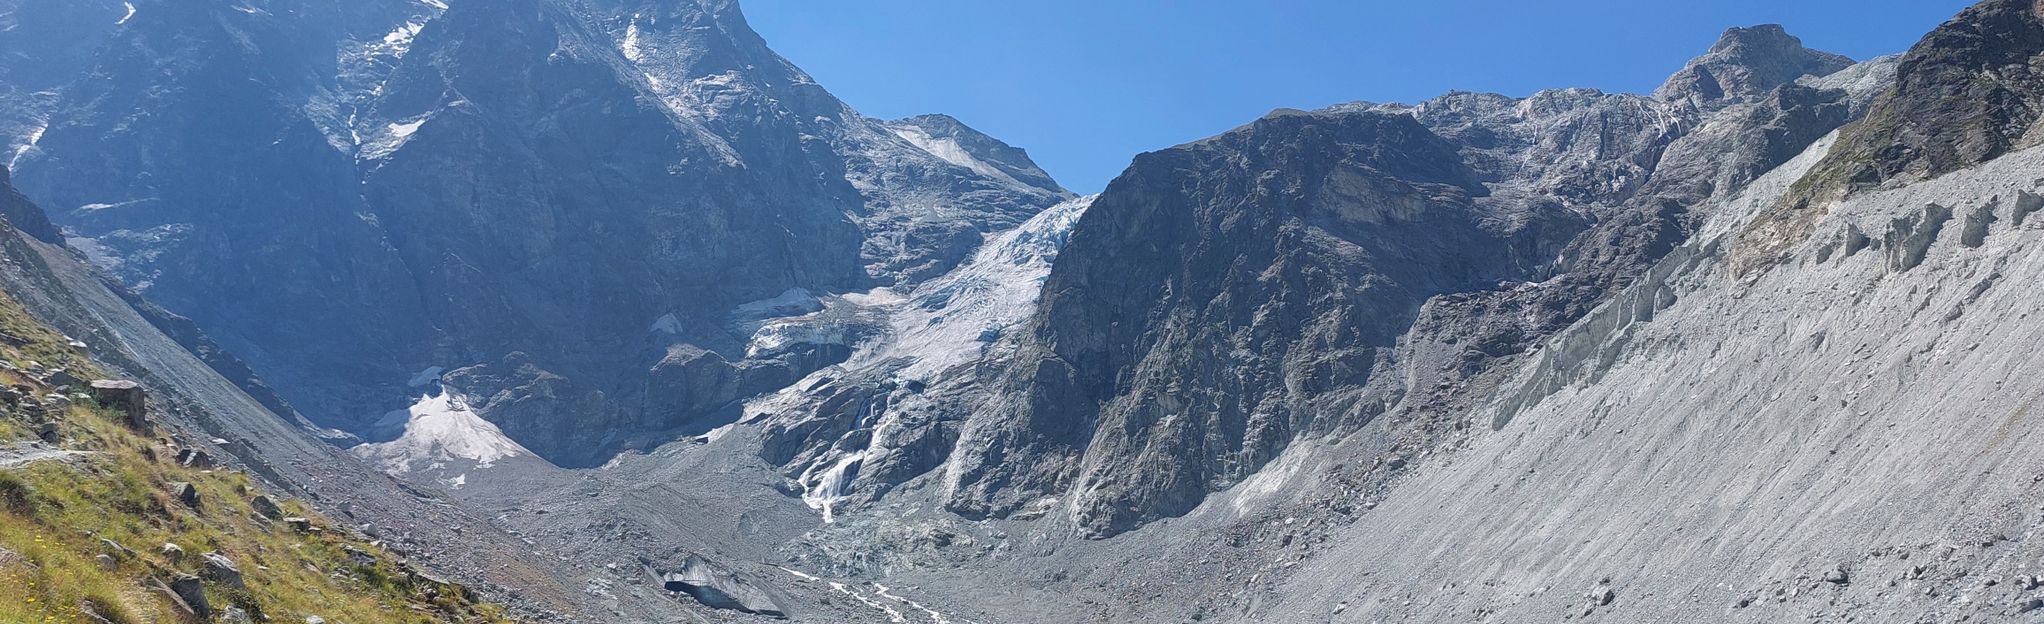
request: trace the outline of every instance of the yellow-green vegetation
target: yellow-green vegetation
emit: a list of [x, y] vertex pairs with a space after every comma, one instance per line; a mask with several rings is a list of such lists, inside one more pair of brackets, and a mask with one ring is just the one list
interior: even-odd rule
[[1779, 198], [1758, 215], [1742, 234], [1733, 251], [1732, 266], [1735, 275], [1744, 275], [1780, 262], [1789, 249], [1807, 238], [1833, 206], [1860, 188], [1880, 181], [1873, 167], [1879, 148], [1894, 143], [1901, 126], [1889, 98], [1884, 97], [1875, 104], [1866, 117], [1842, 128], [1830, 151]]
[[[309, 518], [313, 531], [261, 516], [251, 504], [260, 486], [244, 473], [179, 465], [174, 441], [127, 430], [120, 415], [79, 400], [47, 417], [60, 423], [61, 450], [79, 453], [0, 467], [0, 623], [75, 622], [151, 623], [200, 621], [154, 584], [201, 572], [204, 552], [224, 555], [243, 573], [245, 590], [208, 579], [203, 585], [216, 622], [229, 607], [244, 611], [254, 620], [297, 624], [309, 616], [351, 623], [505, 622], [495, 607], [476, 603], [465, 589], [424, 577], [375, 546], [351, 537], [297, 501], [279, 501], [284, 516]], [[20, 368], [63, 366], [89, 381], [95, 373], [91, 364], [63, 336], [36, 322], [13, 300], [0, 294], [0, 359]], [[20, 455], [35, 428], [28, 410], [9, 409], [0, 419], [0, 452]], [[26, 387], [42, 397], [51, 390], [29, 374], [0, 366], [0, 386]], [[199, 506], [189, 506], [174, 493], [171, 483], [191, 483], [199, 494]], [[183, 553], [166, 552], [165, 544], [175, 544]]]

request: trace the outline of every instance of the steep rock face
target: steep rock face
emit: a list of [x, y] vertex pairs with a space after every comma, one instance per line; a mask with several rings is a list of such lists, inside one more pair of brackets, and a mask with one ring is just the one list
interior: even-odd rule
[[62, 234], [43, 211], [32, 203], [12, 186], [10, 170], [0, 165], [0, 217], [4, 217], [11, 226], [42, 241], [54, 244], [62, 244]]
[[1272, 457], [1287, 439], [1323, 420], [1369, 410], [1354, 393], [1332, 393], [1362, 385], [1428, 296], [1490, 285], [1532, 262], [1540, 232], [1497, 228], [1473, 200], [1483, 189], [1450, 144], [1405, 115], [1364, 111], [1321, 114], [1281, 113], [1214, 140], [1143, 156], [1081, 220], [1046, 284], [1032, 349], [1020, 357], [1009, 411], [968, 432], [951, 507], [968, 515], [1009, 514], [1032, 502], [1031, 495], [1080, 486], [1081, 525], [1122, 531], [1144, 516], [1113, 513], [1099, 520], [1085, 515], [1094, 509], [1132, 508], [1151, 513], [1181, 513], [1215, 485], [1239, 479]]
[[1917, 182], [1982, 163], [2009, 152], [2038, 144], [2038, 112], [2044, 109], [2044, 6], [2030, 0], [1988, 0], [1975, 5], [1930, 33], [1900, 58], [1892, 87], [1875, 100], [1864, 119], [1847, 128], [1835, 149], [1739, 239], [1736, 262], [1742, 273], [1769, 265], [1804, 238], [1830, 207], [1853, 193]]
[[[144, 2], [128, 17], [112, 15], [69, 74], [54, 65], [33, 132], [21, 131], [19, 180], [99, 263], [216, 335], [323, 425], [359, 430], [411, 396], [405, 381], [429, 366], [455, 370], [522, 353], [538, 368], [606, 398], [556, 418], [634, 435], [679, 429], [705, 416], [654, 404], [666, 377], [653, 374], [671, 346], [713, 350], [740, 367], [750, 329], [733, 329], [733, 309], [789, 291], [836, 293], [929, 279], [968, 257], [988, 233], [1009, 228], [1069, 195], [1014, 149], [940, 117], [892, 124], [862, 117], [765, 47], [732, 2], [577, 0], [489, 2], [283, 0], [242, 7]], [[753, 378], [768, 392], [832, 360], [825, 354], [808, 359], [776, 356]], [[610, 452], [534, 439], [534, 448], [576, 465]], [[510, 431], [545, 431], [553, 426], [484, 411]], [[61, 9], [48, 0], [22, 0], [22, 19]]]
[[1913, 182], [1968, 167], [2039, 142], [2033, 127], [2044, 107], [2044, 6], [2030, 0], [1993, 0], [1976, 5], [1932, 32], [1900, 59], [1894, 88], [1875, 104], [1865, 121], [1846, 134], [1844, 151], [1835, 152], [1819, 172], [1855, 159], [1860, 168], [1847, 176], [1852, 183]]
[[1084, 218], [1046, 286], [1043, 305], [992, 410], [968, 422], [944, 473], [945, 505], [967, 516], [1060, 513], [1086, 535], [1111, 535], [1194, 508], [1206, 495], [1255, 473], [1296, 440], [1353, 432], [1388, 415], [1391, 423], [1371, 429], [1385, 451], [1364, 468], [1428, 452], [1472, 425], [1460, 412], [1526, 350], [1577, 319], [1687, 239], [1707, 199], [1728, 195], [1852, 117], [1866, 85], [1818, 83], [1811, 74], [1842, 69], [1837, 56], [1808, 51], [1776, 28], [1736, 29], [1684, 73], [1725, 77], [1711, 98], [1610, 95], [1587, 90], [1557, 90], [1522, 99], [1458, 93], [1416, 106], [1352, 105], [1304, 116], [1280, 115], [1214, 140], [1141, 157]]

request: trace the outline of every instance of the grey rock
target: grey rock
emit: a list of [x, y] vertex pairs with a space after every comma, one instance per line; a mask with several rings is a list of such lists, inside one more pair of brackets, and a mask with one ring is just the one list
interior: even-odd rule
[[174, 543], [165, 542], [159, 549], [159, 553], [174, 563], [182, 561], [185, 555], [185, 550], [180, 546]]
[[78, 377], [67, 370], [62, 368], [51, 370], [46, 380], [52, 386], [61, 388], [66, 387], [77, 387], [82, 385], [82, 381]]
[[191, 575], [179, 575], [168, 584], [167, 591], [184, 607], [190, 612], [201, 618], [209, 617], [212, 613], [212, 607], [209, 602], [202, 581], [199, 577]]
[[94, 399], [103, 405], [122, 412], [129, 427], [146, 432], [149, 428], [145, 390], [137, 382], [122, 380], [96, 380], [90, 383], [90, 393]]
[[179, 451], [176, 457], [176, 461], [180, 466], [202, 469], [211, 469], [215, 467], [214, 460], [210, 454], [196, 449], [187, 448]]
[[188, 482], [172, 482], [166, 485], [172, 496], [188, 507], [194, 509], [198, 509], [203, 505], [202, 495], [194, 485]]
[[284, 513], [280, 506], [271, 498], [267, 495], [258, 495], [250, 499], [251, 506], [258, 515], [271, 520], [284, 520]]
[[229, 606], [221, 612], [220, 622], [223, 624], [253, 624], [254, 621], [248, 612], [238, 607]]
[[201, 555], [202, 565], [201, 576], [208, 581], [237, 589], [245, 589], [245, 581], [242, 573], [232, 560], [217, 552], [208, 552]]
[[100, 547], [104, 554], [124, 560], [132, 560], [136, 558], [136, 552], [110, 539], [101, 538], [100, 543]]

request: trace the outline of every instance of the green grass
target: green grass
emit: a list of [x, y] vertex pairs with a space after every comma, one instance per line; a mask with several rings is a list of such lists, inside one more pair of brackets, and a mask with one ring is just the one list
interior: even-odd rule
[[[192, 469], [175, 464], [173, 447], [124, 428], [117, 415], [81, 400], [62, 419], [63, 448], [89, 452], [88, 456], [0, 470], [0, 548], [15, 554], [12, 564], [0, 560], [0, 623], [93, 622], [86, 609], [119, 624], [186, 622], [169, 598], [145, 588], [151, 577], [168, 582], [180, 574], [198, 572], [201, 553], [218, 552], [233, 560], [246, 578], [245, 592], [208, 582], [206, 594], [216, 613], [231, 605], [276, 622], [296, 623], [311, 615], [353, 624], [507, 621], [494, 606], [470, 602], [466, 590], [426, 580], [374, 546], [351, 537], [299, 501], [279, 500], [287, 515], [307, 517], [326, 530], [306, 535], [258, 517], [249, 503], [261, 486], [240, 471]], [[45, 366], [65, 366], [88, 380], [98, 371], [60, 335], [37, 322], [12, 299], [0, 295], [0, 330], [25, 340], [24, 344], [0, 344], [0, 358], [25, 368], [30, 360]], [[30, 425], [17, 415], [0, 415], [0, 446], [27, 439]], [[175, 499], [167, 483], [190, 482], [201, 492], [202, 503], [196, 510]], [[103, 538], [133, 551], [105, 567], [95, 558], [108, 553]], [[0, 384], [29, 383], [22, 374], [0, 369]], [[186, 554], [177, 561], [159, 551], [164, 543], [178, 544]], [[348, 548], [373, 554], [373, 561], [359, 563], [350, 559]]]

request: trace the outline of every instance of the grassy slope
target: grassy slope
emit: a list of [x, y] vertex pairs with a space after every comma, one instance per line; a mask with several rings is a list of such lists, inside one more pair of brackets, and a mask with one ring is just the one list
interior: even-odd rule
[[[422, 577], [375, 546], [350, 537], [300, 503], [282, 500], [285, 515], [307, 517], [326, 530], [304, 535], [254, 514], [250, 502], [260, 487], [245, 474], [228, 470], [201, 470], [177, 465], [167, 440], [146, 438], [120, 425], [118, 416], [81, 401], [60, 417], [62, 448], [92, 453], [65, 461], [45, 461], [0, 471], [0, 577], [0, 623], [95, 622], [88, 609], [115, 623], [180, 622], [182, 616], [169, 598], [145, 588], [149, 578], [170, 581], [182, 573], [197, 573], [202, 552], [219, 552], [234, 561], [246, 578], [246, 592], [208, 582], [206, 596], [217, 614], [231, 604], [275, 622], [297, 623], [312, 615], [350, 624], [505, 621], [493, 607], [473, 603], [465, 590]], [[64, 366], [91, 380], [94, 367], [64, 337], [36, 321], [14, 300], [0, 294], [0, 330], [27, 340], [19, 346], [0, 341], [0, 359], [18, 366]], [[16, 409], [0, 415], [0, 450], [31, 438], [30, 418]], [[197, 510], [178, 501], [165, 484], [190, 481], [203, 495]], [[31, 385], [44, 395], [49, 390], [22, 373], [0, 367], [0, 385]], [[95, 558], [108, 552], [104, 538], [135, 552], [118, 555], [114, 567], [104, 568]], [[164, 543], [178, 544], [186, 553], [178, 561], [159, 552]], [[350, 558], [349, 547], [372, 554], [375, 560], [361, 564]]]

